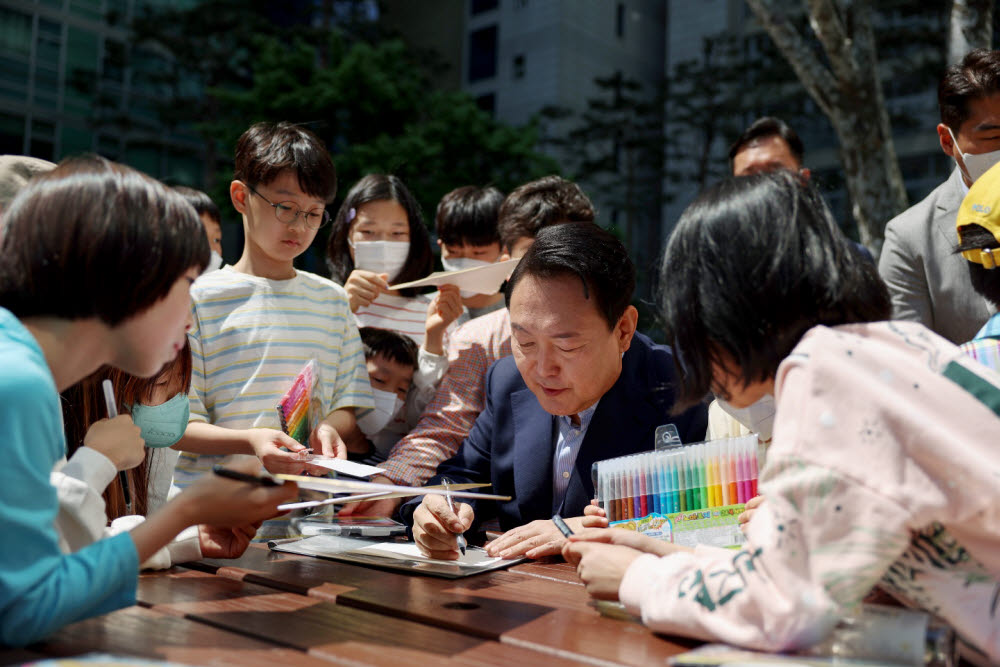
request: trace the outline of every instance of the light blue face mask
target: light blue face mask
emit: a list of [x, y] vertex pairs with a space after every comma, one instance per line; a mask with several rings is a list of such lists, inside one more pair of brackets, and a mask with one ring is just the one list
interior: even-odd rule
[[188, 395], [181, 392], [162, 404], [154, 406], [136, 404], [129, 409], [134, 423], [141, 428], [141, 435], [147, 447], [158, 448], [169, 447], [177, 443], [183, 435], [188, 423], [190, 409]]

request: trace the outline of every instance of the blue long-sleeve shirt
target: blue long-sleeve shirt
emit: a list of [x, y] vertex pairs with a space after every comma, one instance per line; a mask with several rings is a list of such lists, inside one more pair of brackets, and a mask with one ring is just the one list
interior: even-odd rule
[[40, 347], [25, 327], [8, 311], [0, 307], [0, 450], [4, 454], [0, 469], [0, 589], [0, 644], [22, 646], [42, 638], [66, 624], [134, 604], [138, 569], [138, 554], [128, 532], [99, 541], [72, 554], [62, 553], [54, 523], [58, 510], [57, 494], [48, 479], [54, 465], [66, 452], [58, 392]]

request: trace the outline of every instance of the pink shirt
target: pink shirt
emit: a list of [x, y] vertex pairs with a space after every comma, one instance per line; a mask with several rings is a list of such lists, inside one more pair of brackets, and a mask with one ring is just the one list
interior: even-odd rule
[[632, 563], [619, 587], [621, 601], [655, 630], [767, 650], [792, 650], [821, 640], [846, 608], [857, 603], [879, 582], [905, 603], [935, 612], [953, 625], [962, 638], [984, 652], [992, 662], [1000, 661], [1000, 611], [995, 603], [1000, 586], [1000, 417], [1000, 376], [967, 358], [959, 348], [915, 322], [882, 323], [811, 329], [779, 367], [776, 379], [777, 412], [772, 443], [761, 479], [761, 493], [767, 498], [747, 527], [747, 545], [739, 551], [700, 547], [694, 552], [659, 558], [646, 554]]
[[509, 311], [504, 308], [467, 322], [453, 334], [449, 347], [449, 364], [448, 369], [432, 401], [428, 404], [415, 428], [395, 445], [388, 459], [379, 466], [386, 470], [386, 476], [398, 484], [419, 485], [434, 475], [438, 464], [454, 455], [485, 405], [485, 377], [490, 365], [500, 358], [511, 354]]

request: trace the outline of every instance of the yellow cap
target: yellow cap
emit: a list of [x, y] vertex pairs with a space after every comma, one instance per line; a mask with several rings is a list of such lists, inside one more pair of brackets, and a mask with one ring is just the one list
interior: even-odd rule
[[956, 227], [959, 243], [963, 241], [963, 229], [969, 225], [976, 224], [988, 230], [997, 240], [997, 247], [967, 250], [961, 253], [967, 260], [979, 264], [988, 269], [993, 269], [1000, 265], [1000, 162], [991, 168], [974, 182], [959, 209], [956, 221]]

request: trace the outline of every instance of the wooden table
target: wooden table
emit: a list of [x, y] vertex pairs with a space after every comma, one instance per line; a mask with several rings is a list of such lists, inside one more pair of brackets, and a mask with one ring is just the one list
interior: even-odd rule
[[602, 616], [594, 607], [571, 567], [564, 563], [535, 562], [455, 580], [401, 574], [350, 564], [270, 551], [262, 545], [253, 545], [242, 558], [233, 561], [207, 560], [140, 577], [136, 606], [65, 627], [47, 640], [20, 651], [0, 652], [0, 665], [33, 659], [103, 652], [200, 665], [426, 665], [547, 665], [633, 665], [664, 664], [666, 658], [698, 644], [692, 641], [655, 635], [638, 623]]

